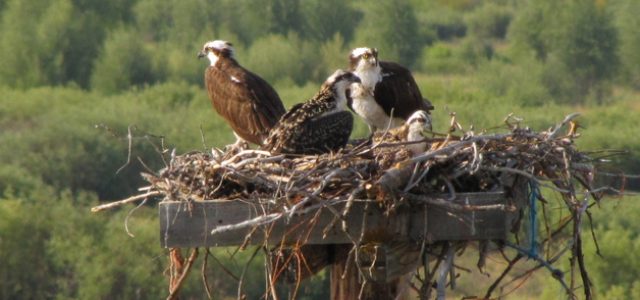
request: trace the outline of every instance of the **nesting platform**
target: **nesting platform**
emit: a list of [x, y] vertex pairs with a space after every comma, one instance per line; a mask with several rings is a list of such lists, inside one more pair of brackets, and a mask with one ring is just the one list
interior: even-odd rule
[[[146, 193], [118, 202], [122, 204], [150, 197], [159, 197], [160, 242], [162, 247], [171, 249], [171, 292], [176, 292], [189, 269], [180, 255], [180, 249], [191, 248], [192, 255], [186, 263], [190, 267], [200, 247], [264, 245], [270, 262], [265, 268], [270, 285], [265, 293], [266, 297], [277, 291], [273, 285], [280, 279], [293, 279], [298, 283], [326, 266], [331, 266], [331, 299], [395, 299], [400, 293], [397, 288], [404, 277], [412, 274], [419, 284], [414, 290], [427, 299], [434, 289], [442, 296], [447, 285], [453, 287], [457, 276], [454, 261], [470, 241], [478, 241], [478, 268], [482, 269], [488, 252], [493, 249], [513, 248], [517, 254], [511, 259], [502, 252], [507, 268], [486, 291], [485, 298], [490, 298], [506, 274], [524, 257], [537, 261], [559, 281], [569, 297], [575, 297], [576, 281], [573, 274], [580, 274], [585, 295], [589, 298], [591, 291], [582, 252], [581, 224], [583, 214], [603, 195], [592, 187], [595, 170], [593, 158], [576, 148], [574, 140], [578, 135], [573, 113], [547, 131], [537, 132], [506, 119], [507, 133], [482, 134], [466, 131], [452, 116], [450, 132], [442, 138], [428, 138], [429, 148], [423, 153], [411, 153], [403, 142], [383, 141], [368, 146], [355, 144], [337, 152], [315, 156], [275, 155], [261, 150], [196, 152], [171, 157], [166, 167], [156, 173], [142, 174], [151, 185], [142, 189]], [[551, 202], [571, 216], [552, 226], [537, 227], [538, 218], [551, 225], [547, 215], [538, 216], [532, 208], [528, 218], [523, 218], [530, 208], [547, 206]], [[571, 281], [565, 282], [562, 271], [553, 267], [558, 247], [565, 247], [560, 236], [571, 236], [570, 251], [560, 250], [571, 254]], [[523, 247], [537, 247], [546, 251], [543, 257]], [[555, 197], [544, 199], [538, 187]], [[116, 206], [110, 203], [93, 211]], [[452, 135], [453, 131], [462, 131], [462, 135]], [[486, 241], [496, 242], [492, 249]], [[564, 135], [561, 128], [569, 129]]]
[[[246, 226], [211, 234], [212, 230], [252, 220], [264, 215], [264, 208], [250, 202], [217, 200], [187, 202], [183, 201], [164, 201], [159, 204], [160, 228], [160, 241], [164, 248], [234, 246], [245, 244], [292, 244], [302, 241], [306, 244], [344, 244], [351, 243], [353, 237], [365, 236], [365, 242], [381, 242], [392, 239], [403, 238], [414, 241], [426, 240], [430, 242], [464, 240], [502, 240], [506, 238], [514, 220], [517, 216], [516, 203], [523, 203], [522, 199], [514, 199], [501, 192], [459, 193], [453, 197], [446, 195], [424, 198], [433, 202], [454, 205], [460, 211], [453, 211], [440, 205], [429, 204], [423, 201], [415, 200], [409, 205], [399, 207], [392, 215], [386, 214], [384, 209], [374, 200], [355, 200], [348, 215], [335, 223], [336, 215], [329, 209], [323, 206], [286, 216], [271, 223], [257, 226]], [[343, 211], [346, 202], [330, 204], [334, 211]], [[343, 220], [346, 231], [341, 230]]]

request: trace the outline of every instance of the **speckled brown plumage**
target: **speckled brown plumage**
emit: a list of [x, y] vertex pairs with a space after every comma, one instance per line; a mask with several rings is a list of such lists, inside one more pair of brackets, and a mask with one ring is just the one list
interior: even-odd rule
[[346, 110], [346, 96], [345, 89], [349, 84], [358, 80], [356, 76], [349, 72], [340, 71], [335, 73], [324, 83], [320, 91], [311, 99], [306, 102], [295, 105], [292, 109], [283, 116], [273, 129], [265, 143], [264, 148], [274, 153], [305, 154], [316, 154], [334, 151], [345, 146], [352, 130], [353, 124], [353, 117], [350, 112]]

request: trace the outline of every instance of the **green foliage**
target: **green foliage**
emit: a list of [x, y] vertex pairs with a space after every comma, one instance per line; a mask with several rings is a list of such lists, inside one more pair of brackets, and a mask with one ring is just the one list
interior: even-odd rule
[[474, 12], [467, 15], [466, 22], [469, 27], [469, 33], [477, 38], [484, 39], [496, 38], [497, 39], [504, 39], [507, 33], [507, 30], [512, 18], [512, 14], [510, 10], [504, 6], [498, 5], [491, 2], [486, 2], [485, 4], [474, 10]]
[[557, 25], [561, 8], [561, 2], [555, 1], [533, 1], [524, 3], [524, 7], [520, 7], [508, 32], [509, 38], [513, 43], [516, 49], [522, 51], [531, 52], [538, 60], [545, 61], [549, 52], [551, 52], [559, 29]]
[[96, 67], [91, 82], [92, 88], [105, 93], [115, 93], [129, 87], [152, 83], [160, 78], [161, 74], [153, 71], [150, 56], [152, 51], [146, 50], [143, 42], [134, 33], [124, 29], [119, 29], [112, 32], [105, 42], [104, 48], [96, 64]]
[[351, 40], [353, 36], [353, 31], [362, 17], [362, 13], [352, 8], [347, 1], [337, 0], [315, 0], [311, 1], [301, 1], [301, 12], [304, 16], [305, 24], [305, 29], [304, 36], [309, 39], [320, 41], [325, 41], [333, 38], [338, 34], [347, 41]]
[[467, 26], [463, 19], [463, 14], [447, 7], [440, 7], [431, 5], [421, 10], [416, 12], [421, 22], [425, 24], [425, 28], [431, 29], [427, 33], [434, 32], [437, 39], [447, 41], [466, 36], [467, 30]]
[[16, 0], [8, 3], [8, 7], [3, 11], [2, 22], [0, 29], [0, 66], [0, 81], [9, 86], [24, 88], [38, 85], [59, 83], [64, 59], [63, 51], [68, 42], [69, 24], [73, 8], [68, 0], [48, 1], [22, 1]]
[[[151, 168], [156, 169], [162, 165], [160, 151], [162, 143], [167, 148], [177, 147], [179, 152], [203, 148], [199, 131], [201, 127], [208, 142], [220, 146], [231, 140], [233, 136], [229, 130], [219, 130], [215, 128], [227, 128], [222, 119], [213, 113], [205, 91], [183, 84], [166, 84], [142, 91], [110, 97], [104, 97], [74, 89], [39, 88], [23, 92], [16, 91], [3, 93], [6, 98], [0, 99], [0, 115], [4, 115], [1, 122], [11, 129], [0, 132], [0, 161], [7, 162], [6, 170], [0, 172], [11, 178], [10, 169], [33, 175], [26, 177], [16, 177], [2, 184], [27, 187], [37, 185], [40, 180], [59, 189], [68, 188], [74, 191], [83, 190], [95, 191], [103, 200], [125, 197], [142, 184], [139, 173], [144, 168], [138, 161], [138, 156]], [[117, 170], [127, 163], [129, 153], [127, 131], [130, 126], [132, 135], [130, 164], [117, 174]]]
[[356, 34], [354, 47], [360, 47], [365, 46], [379, 49], [381, 59], [398, 62], [404, 65], [412, 65], [415, 61], [425, 43], [420, 37], [417, 37], [418, 31], [417, 29], [418, 25], [416, 17], [412, 8], [406, 0], [385, 0], [361, 6], [365, 11], [363, 20], [356, 30]]
[[318, 55], [315, 51], [316, 46], [299, 38], [296, 34], [291, 33], [287, 36], [272, 34], [256, 40], [251, 48], [244, 54], [238, 54], [240, 63], [259, 75], [269, 82], [273, 83], [282, 80], [288, 79], [292, 80], [297, 84], [303, 84], [312, 77], [309, 71], [312, 65], [317, 63]]
[[[595, 228], [598, 235], [598, 243], [602, 257], [595, 256], [595, 245], [589, 239], [585, 244], [585, 253], [587, 253], [587, 262], [590, 267], [590, 274], [602, 299], [635, 299], [631, 296], [637, 295], [640, 284], [639, 261], [636, 255], [629, 255], [640, 251], [640, 228], [635, 220], [637, 215], [640, 211], [640, 207], [637, 202], [640, 198], [636, 197], [626, 197], [620, 200], [606, 203], [600, 210], [594, 211]], [[614, 215], [616, 217], [605, 217]]]
[[604, 7], [598, 6], [594, 0], [583, 0], [572, 3], [568, 10], [572, 12], [569, 16], [561, 36], [558, 49], [558, 56], [568, 68], [570, 74], [576, 82], [575, 93], [579, 100], [595, 88], [597, 100], [602, 101], [601, 87], [596, 85], [605, 80], [612, 78], [618, 65], [618, 59], [616, 52], [618, 40], [611, 16]]
[[554, 74], [568, 79], [562, 80], [560, 85], [555, 84], [557, 79], [547, 80], [550, 93], [562, 102], [573, 103], [584, 103], [590, 93], [597, 102], [601, 103], [606, 92], [606, 81], [610, 80], [616, 73], [618, 65], [618, 58], [616, 52], [618, 40], [612, 17], [604, 7], [592, 0], [580, 0], [569, 2], [538, 1], [529, 3], [518, 15], [510, 33], [516, 45], [521, 50], [530, 49], [540, 61], [546, 62], [550, 70], [548, 74]]
[[43, 85], [75, 83], [87, 88], [92, 68], [92, 63], [103, 40], [106, 30], [118, 21], [127, 17], [128, 1], [88, 1], [76, 2], [68, 0], [44, 1], [40, 0], [28, 1], [15, 0], [7, 2], [7, 6], [2, 12], [2, 24], [0, 31], [0, 84], [21, 88], [25, 88]]
[[30, 204], [14, 199], [0, 199], [0, 231], [2, 235], [0, 242], [0, 259], [2, 263], [0, 270], [0, 279], [3, 283], [0, 287], [0, 298], [5, 299], [42, 299], [51, 298], [55, 290], [55, 276], [51, 276], [53, 268], [51, 257], [44, 255], [49, 234], [48, 227], [50, 223], [42, 204]]
[[424, 48], [420, 61], [421, 61], [420, 70], [431, 73], [456, 74], [462, 73], [472, 68], [463, 57], [461, 52], [457, 46], [449, 43], [436, 42], [432, 45]]
[[615, 21], [618, 32], [619, 42], [619, 48], [618, 55], [620, 59], [620, 66], [622, 70], [621, 74], [623, 81], [635, 88], [640, 90], [640, 68], [637, 67], [640, 65], [640, 36], [637, 32], [637, 29], [640, 28], [640, 20], [637, 16], [640, 11], [640, 2], [632, 0], [619, 1], [615, 11], [617, 17]]
[[346, 49], [344, 40], [340, 34], [336, 33], [332, 39], [328, 40], [320, 46], [321, 62], [317, 65], [315, 69], [317, 73], [316, 78], [323, 81], [337, 69], [346, 69], [348, 64], [348, 57], [347, 53], [351, 50]]
[[479, 79], [484, 90], [491, 94], [501, 98], [506, 102], [512, 103], [519, 106], [540, 106], [548, 102], [552, 98], [547, 89], [545, 89], [542, 81], [544, 69], [544, 64], [532, 59], [527, 60], [529, 61], [521, 60], [519, 64], [511, 64], [496, 60], [493, 60], [482, 65], [479, 69]]

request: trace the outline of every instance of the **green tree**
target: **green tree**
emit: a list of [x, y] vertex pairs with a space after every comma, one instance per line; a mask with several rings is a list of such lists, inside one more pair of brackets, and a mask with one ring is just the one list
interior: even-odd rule
[[568, 69], [570, 74], [576, 81], [575, 93], [576, 97], [575, 102], [581, 102], [590, 91], [595, 91], [596, 100], [600, 103], [603, 99], [603, 92], [601, 83], [612, 78], [617, 70], [618, 65], [617, 48], [618, 44], [617, 33], [613, 24], [612, 16], [607, 11], [603, 4], [599, 4], [593, 0], [580, 0], [572, 3], [568, 8], [570, 13], [564, 23], [564, 30], [559, 40], [558, 55]]
[[0, 267], [0, 279], [2, 283], [0, 287], [0, 299], [49, 299], [54, 297], [56, 276], [51, 259], [45, 254], [51, 220], [45, 210], [40, 209], [44, 206], [15, 199], [0, 199], [0, 231], [2, 235], [0, 242], [0, 259], [3, 263]]
[[300, 8], [300, 0], [268, 0], [266, 4], [266, 9], [270, 32], [284, 35], [288, 34], [291, 30], [300, 34], [303, 27], [304, 21]]
[[62, 79], [61, 69], [65, 62], [62, 50], [68, 44], [69, 24], [73, 8], [70, 0], [42, 1], [21, 1], [17, 0], [8, 2], [8, 6], [3, 12], [0, 30], [0, 76], [0, 81], [9, 86], [23, 88], [39, 85], [53, 84]]
[[120, 28], [111, 33], [106, 41], [104, 46], [98, 59], [91, 80], [91, 84], [92, 88], [105, 93], [114, 93], [128, 88], [131, 86], [139, 86], [159, 81], [164, 74], [152, 70], [151, 57], [152, 50], [147, 50], [142, 40], [133, 32], [124, 28]]
[[301, 4], [301, 12], [303, 13], [305, 22], [305, 29], [303, 35], [305, 38], [317, 41], [326, 41], [333, 38], [338, 32], [345, 41], [349, 42], [353, 37], [354, 30], [358, 25], [362, 17], [361, 12], [352, 8], [348, 1], [334, 0], [315, 0], [313, 1], [303, 1]]
[[517, 10], [517, 13], [508, 31], [508, 38], [513, 44], [515, 49], [526, 52], [531, 51], [536, 59], [544, 62], [551, 51], [553, 50], [556, 39], [558, 39], [561, 22], [561, 11], [567, 8], [560, 6], [563, 4], [558, 1], [531, 1], [521, 5]]
[[13, 87], [24, 88], [35, 86], [63, 84], [74, 82], [83, 87], [88, 86], [93, 60], [108, 28], [121, 18], [125, 18], [126, 13], [114, 13], [127, 9], [127, 1], [111, 1], [106, 4], [101, 1], [78, 1], [64, 0], [46, 1], [42, 0], [26, 1], [15, 0], [7, 2], [7, 7], [3, 10], [0, 31], [0, 83]]
[[498, 39], [504, 39], [507, 33], [507, 30], [512, 18], [512, 12], [506, 7], [491, 2], [487, 2], [466, 16], [465, 20], [469, 28], [470, 34], [475, 36], [476, 38], [485, 39], [495, 38]]
[[412, 7], [407, 0], [387, 0], [370, 4], [361, 3], [360, 7], [364, 10], [364, 16], [362, 21], [356, 30], [356, 34], [354, 47], [360, 47], [365, 46], [380, 49], [380, 59], [385, 60], [395, 61], [407, 66], [411, 66], [420, 54], [422, 48], [425, 44], [427, 40], [417, 35], [419, 25]]
[[519, 13], [510, 32], [517, 50], [524, 51], [531, 50], [537, 59], [546, 63], [550, 69], [548, 73], [568, 79], [561, 81], [564, 85], [556, 85], [557, 79], [544, 80], [550, 84], [549, 89], [553, 96], [564, 101], [572, 103], [580, 103], [585, 101], [588, 95], [593, 93], [597, 101], [601, 102], [604, 95], [606, 84], [616, 73], [618, 65], [617, 48], [618, 39], [611, 14], [607, 10], [604, 4], [591, 0], [579, 0], [568, 2], [542, 1], [529, 2]]
[[640, 56], [640, 34], [638, 34], [638, 28], [640, 28], [640, 20], [637, 16], [640, 11], [640, 2], [632, 0], [620, 1], [616, 7], [616, 24], [619, 35], [619, 50], [618, 54], [620, 59], [621, 73], [623, 81], [635, 88], [640, 89]]
[[637, 295], [640, 284], [640, 262], [636, 254], [640, 249], [640, 228], [635, 220], [640, 208], [637, 201], [639, 197], [627, 197], [618, 200], [610, 199], [599, 209], [594, 211], [595, 228], [602, 257], [595, 255], [595, 244], [585, 237], [585, 249], [586, 261], [589, 267], [588, 271], [595, 284], [597, 293], [604, 299], [636, 299], [632, 296]]
[[240, 63], [262, 77], [270, 83], [274, 84], [281, 80], [289, 79], [298, 84], [302, 84], [309, 80], [314, 73], [313, 69], [321, 63], [318, 56], [320, 54], [315, 51], [316, 46], [300, 38], [294, 32], [286, 36], [271, 34], [256, 40], [246, 52], [239, 54]]

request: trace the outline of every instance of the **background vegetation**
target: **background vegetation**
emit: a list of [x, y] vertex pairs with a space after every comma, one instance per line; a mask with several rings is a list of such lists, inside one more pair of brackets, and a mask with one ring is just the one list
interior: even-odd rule
[[[91, 215], [87, 209], [101, 201], [125, 198], [143, 184], [138, 173], [148, 167], [154, 170], [163, 166], [161, 150], [181, 152], [221, 147], [234, 140], [230, 130], [211, 108], [201, 80], [206, 63], [194, 57], [205, 41], [222, 38], [234, 43], [239, 61], [274, 85], [288, 106], [309, 98], [333, 69], [346, 67], [349, 49], [364, 45], [379, 48], [381, 59], [398, 61], [412, 69], [424, 95], [436, 105], [435, 129], [445, 131], [449, 113], [456, 112], [464, 126], [495, 129], [509, 112], [524, 118], [524, 123], [541, 131], [575, 110], [584, 114], [580, 121], [584, 128], [579, 144], [585, 150], [612, 148], [630, 150], [630, 155], [616, 158], [601, 168], [611, 172], [640, 173], [640, 143], [637, 122], [640, 110], [640, 2], [633, 0], [528, 1], [524, 0], [387, 0], [383, 1], [293, 0], [237, 1], [231, 0], [135, 0], [0, 0], [0, 299], [157, 299], [166, 296], [166, 251], [159, 247], [155, 205], [140, 208], [128, 221], [134, 239], [128, 236], [123, 226], [128, 210]], [[635, 217], [640, 213], [639, 198], [627, 197], [620, 200], [607, 200], [594, 217], [604, 258], [597, 257], [591, 244], [587, 254], [597, 292], [604, 299], [640, 298], [639, 266], [640, 229]], [[560, 289], [542, 272], [512, 297], [558, 297]], [[211, 263], [208, 272], [216, 296], [235, 297], [236, 283], [220, 265]], [[260, 259], [255, 260], [245, 287], [251, 299], [260, 295], [263, 287]], [[199, 276], [192, 276], [185, 290], [185, 298], [202, 298], [205, 293]], [[304, 288], [310, 297], [326, 297], [326, 282], [321, 275]], [[477, 293], [479, 274], [465, 274], [460, 290], [467, 296]], [[230, 272], [239, 273], [250, 250], [222, 262]], [[638, 179], [628, 179], [626, 189], [639, 189]], [[132, 136], [131, 163], [127, 164], [129, 131]], [[359, 123], [353, 136], [365, 136], [365, 127]], [[220, 257], [226, 257], [226, 249], [214, 249]]]

